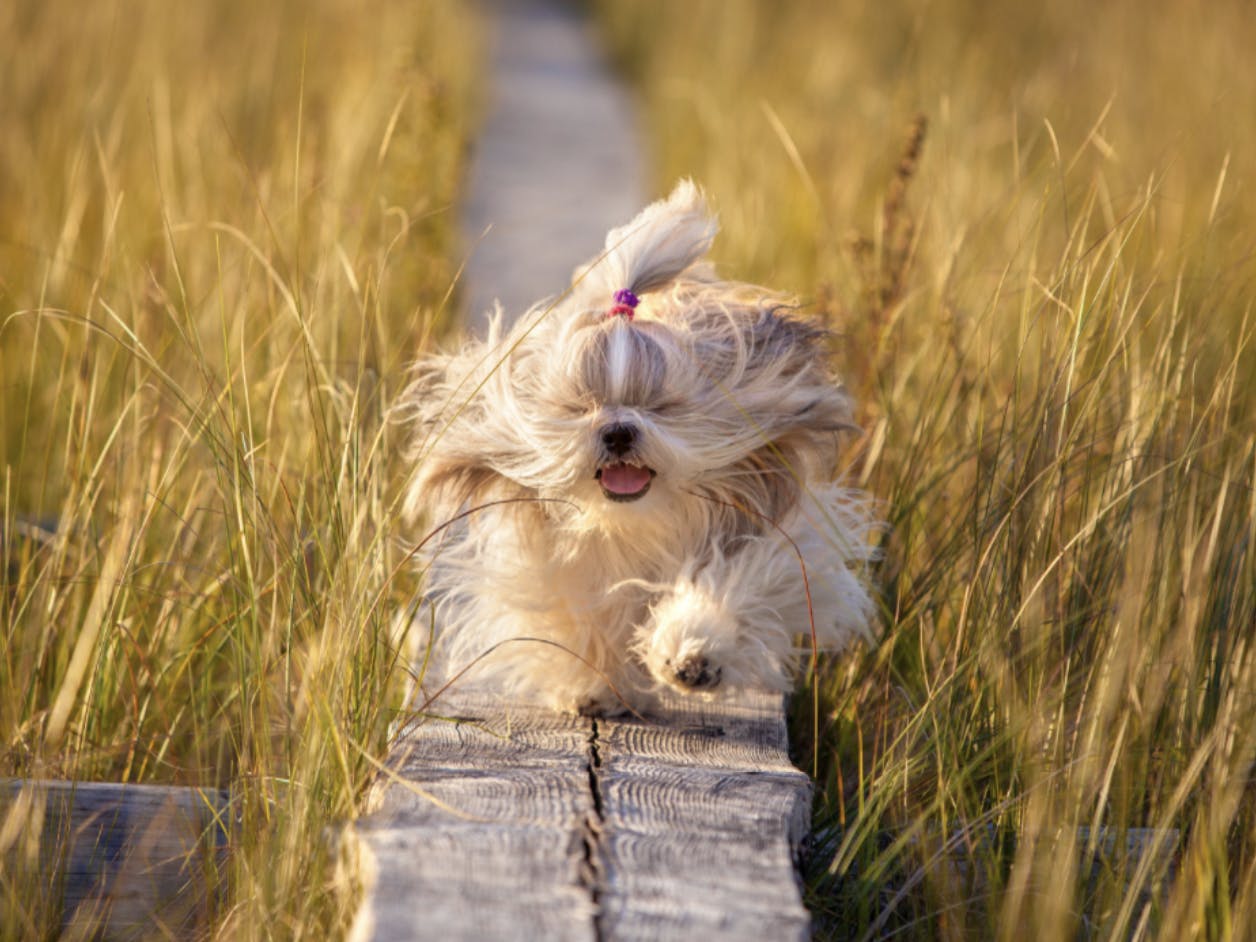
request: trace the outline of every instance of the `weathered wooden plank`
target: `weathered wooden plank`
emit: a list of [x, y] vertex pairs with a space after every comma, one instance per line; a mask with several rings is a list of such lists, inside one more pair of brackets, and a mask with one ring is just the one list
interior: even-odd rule
[[433, 705], [445, 718], [419, 717], [399, 734], [390, 764], [390, 774], [378, 787], [374, 813], [358, 824], [371, 890], [354, 927], [354, 939], [476, 939], [497, 938], [592, 939], [595, 908], [587, 885], [585, 831], [594, 811], [588, 768], [590, 721], [534, 708], [515, 707], [463, 696]]
[[718, 933], [724, 939], [805, 938], [810, 922], [801, 900], [793, 859], [809, 823], [810, 781], [788, 762], [781, 697], [761, 695], [711, 705], [677, 699], [647, 720], [589, 719], [463, 696], [438, 708], [465, 721], [422, 719], [403, 730], [390, 768], [397, 779], [381, 783], [377, 810], [358, 825], [373, 884], [354, 934], [355, 939], [475, 939], [492, 937], [590, 939], [687, 938]]
[[223, 882], [221, 875], [229, 834], [229, 793], [217, 789], [56, 781], [17, 780], [0, 783], [0, 859], [12, 885], [30, 888], [33, 910], [45, 905], [61, 911], [66, 937], [122, 939], [148, 936], [159, 926], [182, 933], [203, 922]]
[[654, 722], [597, 720], [596, 726], [604, 841], [601, 846], [604, 871], [599, 926], [606, 939], [708, 938], [761, 940], [807, 938], [810, 920], [802, 901], [794, 862], [810, 821], [811, 782], [788, 759], [782, 697], [748, 693], [735, 701], [712, 704], [674, 699]]

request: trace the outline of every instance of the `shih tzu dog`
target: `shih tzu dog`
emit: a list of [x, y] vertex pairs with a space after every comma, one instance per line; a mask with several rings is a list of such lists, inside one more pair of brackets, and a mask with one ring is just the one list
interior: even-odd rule
[[850, 402], [826, 366], [826, 333], [764, 288], [720, 280], [704, 260], [717, 228], [698, 189], [688, 181], [607, 236], [605, 252], [577, 272], [569, 293], [535, 307], [506, 330], [499, 309], [485, 339], [420, 361], [399, 409], [413, 431], [406, 513], [425, 522], [426, 604], [414, 623], [439, 674], [566, 710], [597, 713], [649, 709], [664, 688], [709, 695], [739, 686], [787, 690], [801, 657], [817, 645], [831, 650], [869, 633], [874, 608], [863, 576], [876, 524], [865, 497], [831, 482], [837, 463], [838, 433], [850, 427]]

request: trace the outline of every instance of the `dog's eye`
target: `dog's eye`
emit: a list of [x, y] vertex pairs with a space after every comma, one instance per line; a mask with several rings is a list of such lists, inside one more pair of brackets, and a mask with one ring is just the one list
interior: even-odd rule
[[554, 415], [569, 419], [583, 418], [597, 411], [599, 407], [595, 400], [587, 395], [573, 395], [553, 397], [546, 397], [544, 404], [546, 411]]

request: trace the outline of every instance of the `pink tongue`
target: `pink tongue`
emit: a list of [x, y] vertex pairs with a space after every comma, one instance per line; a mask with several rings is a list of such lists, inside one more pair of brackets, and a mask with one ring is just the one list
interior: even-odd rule
[[638, 493], [648, 485], [651, 477], [647, 468], [625, 464], [617, 464], [603, 467], [599, 482], [607, 490], [613, 493], [627, 495]]

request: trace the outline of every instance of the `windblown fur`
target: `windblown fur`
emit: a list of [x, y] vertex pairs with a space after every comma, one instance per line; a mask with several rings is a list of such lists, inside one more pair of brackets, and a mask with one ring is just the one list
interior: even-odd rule
[[[696, 186], [683, 181], [672, 194], [608, 235], [605, 253], [578, 271], [568, 295], [533, 308], [506, 331], [499, 310], [485, 339], [421, 361], [399, 409], [413, 427], [407, 513], [438, 532], [426, 546], [428, 608], [416, 625], [443, 677], [474, 663], [464, 680], [567, 710], [647, 709], [660, 688], [709, 693], [743, 685], [787, 690], [800, 655], [810, 650], [812, 619], [820, 647], [837, 648], [869, 630], [873, 607], [862, 577], [873, 520], [861, 495], [831, 483], [837, 461], [838, 433], [850, 424], [849, 402], [825, 365], [825, 333], [770, 292], [718, 279], [703, 260], [717, 229]], [[641, 296], [634, 318], [606, 315], [621, 288]]]

